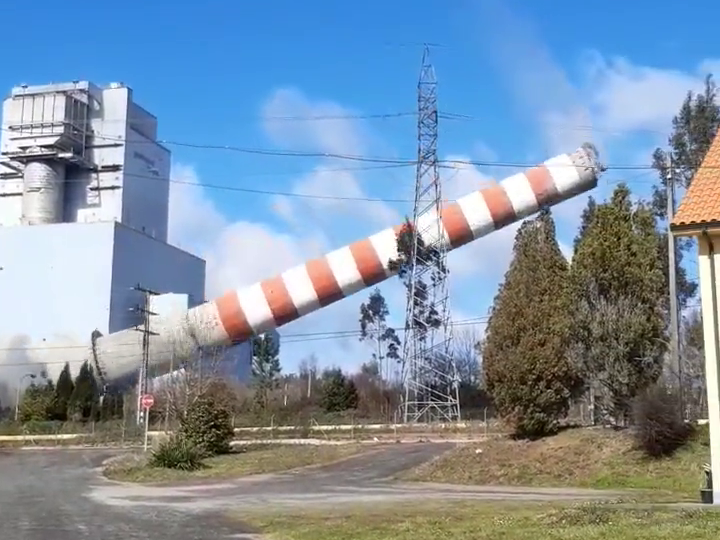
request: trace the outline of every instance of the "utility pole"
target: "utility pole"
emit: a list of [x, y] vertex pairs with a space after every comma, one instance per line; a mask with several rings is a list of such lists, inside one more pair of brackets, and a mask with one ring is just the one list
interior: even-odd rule
[[130, 309], [135, 312], [141, 314], [143, 321], [142, 326], [135, 326], [135, 330], [142, 333], [142, 362], [138, 380], [137, 413], [137, 419], [138, 425], [144, 425], [144, 410], [141, 404], [142, 396], [148, 393], [149, 367], [150, 337], [158, 335], [157, 333], [151, 330], [151, 316], [158, 315], [150, 310], [151, 296], [158, 295], [159, 293], [143, 287], [139, 284], [132, 289], [143, 294], [143, 304]]
[[671, 365], [676, 369], [678, 384], [678, 399], [679, 413], [684, 420], [683, 375], [679, 347], [679, 317], [676, 272], [676, 253], [675, 238], [669, 227], [674, 217], [675, 205], [675, 185], [673, 172], [672, 155], [668, 157], [666, 184], [667, 204], [666, 220], [667, 224], [668, 259], [669, 299], [670, 325]]

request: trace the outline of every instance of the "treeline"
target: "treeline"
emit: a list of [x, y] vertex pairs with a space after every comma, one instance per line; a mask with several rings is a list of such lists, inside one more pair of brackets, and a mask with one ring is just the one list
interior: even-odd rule
[[512, 261], [495, 298], [482, 346], [485, 387], [493, 399], [497, 410], [523, 436], [540, 436], [556, 431], [574, 400], [586, 399], [594, 421], [623, 427], [633, 423], [634, 404], [649, 392], [658, 395], [656, 386], [682, 388], [685, 399], [672, 405], [683, 419], [703, 415], [705, 388], [702, 354], [702, 324], [699, 310], [691, 310], [697, 284], [690, 279], [680, 262], [693, 245], [690, 241], [680, 241], [676, 250], [678, 302], [684, 320], [681, 335], [681, 373], [669, 360], [669, 306], [667, 237], [665, 223], [667, 182], [687, 188], [717, 132], [720, 119], [716, 89], [710, 77], [702, 94], [689, 93], [674, 121], [669, 154], [658, 148], [653, 156], [657, 179], [652, 196], [648, 201], [620, 182], [606, 201], [589, 200], [583, 212], [570, 263], [561, 252], [550, 210], [544, 210], [534, 219], [523, 222], [515, 238]]
[[109, 395], [101, 402], [99, 388], [91, 366], [85, 361], [74, 377], [67, 362], [55, 381], [45, 376], [36, 377], [22, 395], [18, 407], [18, 420], [23, 423], [48, 421], [63, 422], [85, 422], [122, 417], [122, 396]]

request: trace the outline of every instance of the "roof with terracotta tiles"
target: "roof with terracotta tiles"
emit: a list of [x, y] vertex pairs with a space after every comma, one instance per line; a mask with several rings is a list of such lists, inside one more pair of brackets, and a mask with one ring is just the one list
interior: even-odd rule
[[694, 225], [712, 225], [720, 227], [720, 132], [719, 130], [705, 157], [700, 168], [696, 173], [691, 184], [677, 210], [670, 227], [686, 227]]

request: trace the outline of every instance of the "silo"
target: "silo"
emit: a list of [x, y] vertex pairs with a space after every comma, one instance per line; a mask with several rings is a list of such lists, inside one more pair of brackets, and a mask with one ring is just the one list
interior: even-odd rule
[[23, 175], [22, 212], [22, 225], [35, 225], [59, 223], [63, 221], [64, 213], [64, 199], [65, 165], [59, 162], [42, 160], [44, 161], [29, 161], [25, 167]]

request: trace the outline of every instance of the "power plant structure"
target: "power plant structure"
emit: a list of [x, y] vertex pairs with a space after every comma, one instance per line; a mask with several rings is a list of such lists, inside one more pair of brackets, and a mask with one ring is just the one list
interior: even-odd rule
[[[3, 102], [0, 147], [0, 338], [15, 357], [4, 362], [20, 371], [27, 356], [35, 356], [52, 365], [70, 361], [76, 371], [83, 360], [92, 358], [88, 348], [94, 337], [125, 331], [141, 338], [146, 311], [152, 313], [149, 330], [156, 334], [155, 321], [182, 313], [205, 302], [205, 261], [168, 243], [168, 228], [171, 152], [157, 141], [158, 119], [134, 102], [132, 89], [118, 82], [102, 88], [87, 81], [15, 88]], [[249, 343], [228, 351], [227, 370], [247, 379], [250, 363]], [[135, 367], [124, 374], [137, 378], [136, 349], [115, 349], [113, 358], [103, 357], [110, 365], [130, 363]], [[143, 290], [153, 291], [148, 310], [138, 309], [145, 301]], [[167, 352], [168, 363], [176, 360]]]
[[[391, 262], [398, 260], [397, 236], [407, 231], [408, 224], [400, 224], [292, 268], [279, 275], [229, 291], [215, 300], [204, 301], [205, 262], [167, 243], [170, 152], [156, 142], [157, 119], [132, 102], [132, 90], [118, 83], [103, 89], [89, 83], [81, 83], [15, 88], [3, 105], [0, 184], [0, 327], [6, 337], [16, 336], [51, 350], [56, 346], [58, 362], [88, 360], [103, 387], [135, 381], [141, 370], [159, 375], [194, 360], [206, 351], [227, 348], [241, 353], [249, 370], [249, 339], [282, 326], [387, 279], [397, 273]], [[587, 143], [571, 153], [559, 155], [538, 166], [506, 178], [494, 186], [473, 192], [440, 209], [428, 209], [411, 231], [425, 244], [450, 251], [595, 187], [603, 170], [594, 145]], [[84, 345], [72, 347], [62, 346], [68, 339]], [[146, 290], [154, 291], [148, 303]]]

